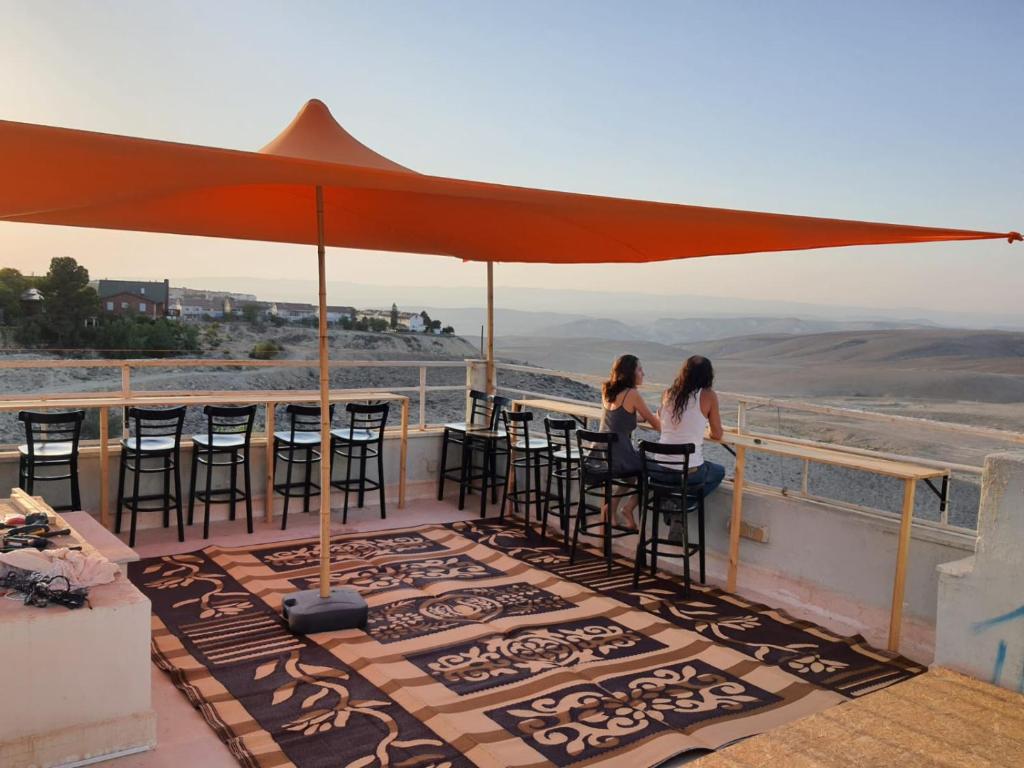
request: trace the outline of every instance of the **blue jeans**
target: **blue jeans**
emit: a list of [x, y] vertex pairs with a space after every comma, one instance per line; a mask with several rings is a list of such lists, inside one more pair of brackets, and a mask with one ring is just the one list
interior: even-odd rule
[[703, 495], [705, 498], [718, 488], [725, 476], [725, 468], [721, 465], [705, 460], [703, 464], [697, 468], [691, 481], [697, 483], [703, 483]]

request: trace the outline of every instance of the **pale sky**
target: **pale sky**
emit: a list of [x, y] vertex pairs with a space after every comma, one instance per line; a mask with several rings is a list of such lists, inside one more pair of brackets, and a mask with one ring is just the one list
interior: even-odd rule
[[[0, 0], [0, 118], [255, 151], [279, 132], [308, 98], [322, 98], [351, 133], [374, 149], [415, 170], [440, 175], [597, 194], [787, 213], [1000, 231], [1024, 228], [1024, 2], [618, 2], [479, 2], [129, 2]], [[724, 257], [640, 266], [497, 266], [500, 285], [697, 294], [878, 307], [913, 307], [1006, 314], [1019, 311], [1024, 290], [1024, 245], [990, 241]], [[294, 277], [304, 262], [315, 276], [315, 255], [306, 247], [0, 223], [0, 265], [42, 273], [52, 256], [73, 255], [98, 278]], [[363, 283], [434, 286], [483, 284], [483, 267], [440, 257], [361, 253], [336, 249], [328, 265], [330, 279]]]

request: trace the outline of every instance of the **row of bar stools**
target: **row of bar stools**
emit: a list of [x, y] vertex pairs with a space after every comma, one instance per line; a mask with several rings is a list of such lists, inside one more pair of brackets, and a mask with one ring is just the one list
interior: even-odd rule
[[[656, 575], [659, 556], [681, 558], [684, 562], [684, 588], [689, 591], [691, 584], [690, 558], [697, 553], [699, 560], [699, 581], [705, 583], [705, 533], [703, 485], [690, 479], [690, 459], [695, 450], [695, 444], [665, 444], [641, 440], [640, 446], [642, 477], [639, 534], [634, 567], [634, 587], [638, 586], [640, 575], [649, 555], [651, 576]], [[659, 534], [662, 514], [682, 516], [681, 542]], [[693, 513], [697, 515], [698, 543], [689, 543], [689, 519]], [[674, 551], [666, 553], [659, 551], [662, 546], [671, 546]], [[649, 515], [652, 523], [649, 539], [646, 526]]]
[[[550, 500], [549, 489], [541, 486], [541, 472], [550, 469], [550, 456], [546, 438], [531, 437], [529, 427], [534, 415], [529, 412], [512, 412], [507, 410], [502, 412], [508, 457], [500, 513], [503, 519], [508, 499], [512, 500], [515, 513], [519, 514], [519, 504], [524, 503], [524, 521], [526, 536], [532, 532], [530, 505], [535, 506], [535, 518], [541, 522], [541, 533], [543, 538], [547, 519], [547, 511]], [[522, 470], [524, 480], [521, 486], [516, 479], [517, 470]]]
[[[209, 538], [210, 503], [229, 503], [229, 520], [236, 520], [236, 502], [244, 500], [246, 507], [247, 531], [253, 533], [250, 460], [251, 438], [257, 409], [256, 405], [242, 406], [206, 406], [203, 413], [207, 418], [207, 432], [192, 436], [192, 453], [188, 523], [190, 527], [193, 523], [196, 498], [204, 503], [203, 538]], [[225, 488], [212, 488], [214, 468], [229, 467], [229, 485]], [[198, 488], [197, 475], [199, 466], [205, 467], [204, 488]], [[238, 470], [241, 466], [243, 474], [244, 490], [238, 489]]]
[[[507, 449], [503, 446], [505, 435], [500, 419], [501, 412], [511, 406], [511, 400], [471, 389], [469, 421], [446, 424], [443, 431], [441, 459], [439, 469], [437, 499], [443, 500], [445, 481], [451, 479], [457, 480], [459, 484], [459, 510], [464, 509], [466, 493], [480, 490], [480, 517], [486, 516], [487, 493], [489, 488], [492, 504], [497, 503], [497, 489], [504, 484], [504, 473], [498, 474], [499, 459], [507, 456]], [[460, 447], [460, 465], [453, 467], [448, 466], [449, 449], [453, 445]]]
[[[346, 478], [331, 481], [331, 486], [344, 492], [343, 522], [347, 522], [350, 493], [357, 493], [357, 507], [363, 507], [367, 491], [378, 491], [381, 517], [386, 518], [385, 482], [383, 460], [383, 441], [390, 410], [387, 403], [367, 404], [348, 403], [345, 408], [349, 416], [348, 426], [330, 430], [330, 465], [332, 479], [337, 458], [346, 459]], [[291, 404], [285, 409], [289, 419], [289, 429], [275, 432], [273, 448], [275, 463], [282, 460], [288, 466], [284, 483], [275, 483], [274, 490], [284, 496], [284, 504], [281, 528], [286, 529], [289, 503], [292, 496], [300, 496], [303, 501], [303, 512], [310, 512], [310, 498], [322, 493], [319, 482], [314, 482], [314, 467], [321, 463], [321, 410], [319, 406]], [[371, 459], [375, 459], [377, 479], [367, 477], [367, 465]], [[293, 480], [293, 468], [297, 463], [304, 466], [304, 477]], [[331, 404], [328, 419], [333, 422], [334, 408]], [[353, 469], [356, 465], [359, 471], [353, 477]]]
[[[79, 510], [81, 506], [78, 467], [79, 444], [85, 411], [77, 411], [57, 413], [19, 412], [18, 419], [25, 424], [26, 443], [18, 446], [19, 456], [19, 487], [31, 495], [35, 495], [35, 483], [68, 480], [70, 487], [70, 504], [51, 507], [56, 511]], [[53, 474], [52, 469], [67, 467], [67, 474]], [[44, 473], [39, 473], [38, 469], [44, 469]]]

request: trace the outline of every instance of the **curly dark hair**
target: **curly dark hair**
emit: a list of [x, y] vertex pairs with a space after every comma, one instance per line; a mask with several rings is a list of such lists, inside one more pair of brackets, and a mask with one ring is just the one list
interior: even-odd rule
[[673, 415], [676, 420], [680, 419], [691, 396], [700, 389], [712, 387], [714, 379], [714, 371], [710, 360], [700, 355], [693, 355], [686, 360], [672, 385], [665, 393], [665, 404], [671, 404]]
[[620, 393], [636, 386], [636, 377], [639, 360], [635, 355], [626, 354], [619, 357], [614, 361], [609, 375], [609, 379], [602, 384], [602, 396], [605, 402], [613, 403]]

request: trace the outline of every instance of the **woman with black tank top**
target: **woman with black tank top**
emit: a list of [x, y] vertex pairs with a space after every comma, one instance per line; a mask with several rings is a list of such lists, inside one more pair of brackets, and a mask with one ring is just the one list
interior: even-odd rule
[[[637, 357], [626, 353], [615, 360], [608, 379], [602, 386], [602, 401], [603, 409], [600, 430], [617, 433], [618, 439], [612, 451], [612, 471], [615, 476], [626, 479], [639, 478], [641, 467], [640, 455], [633, 443], [632, 437], [639, 418], [660, 432], [659, 418], [650, 410], [637, 389], [643, 382], [644, 372]], [[638, 502], [637, 496], [630, 496], [621, 511], [623, 527], [636, 529], [636, 524], [633, 512]], [[615, 498], [612, 502], [611, 515], [615, 515], [619, 499]], [[602, 507], [602, 513], [606, 515], [609, 511]]]

